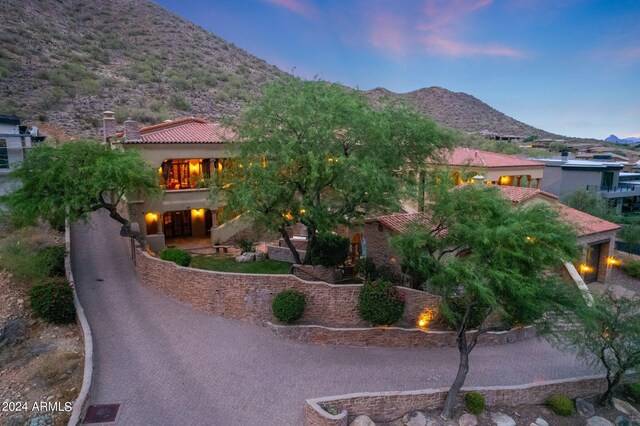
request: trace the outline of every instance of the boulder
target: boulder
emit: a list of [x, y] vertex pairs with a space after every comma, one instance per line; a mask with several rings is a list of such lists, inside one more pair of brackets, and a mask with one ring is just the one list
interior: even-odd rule
[[16, 319], [9, 319], [5, 325], [0, 329], [0, 349], [4, 346], [10, 346], [18, 343], [24, 340], [26, 336], [26, 320], [18, 318]]
[[640, 426], [640, 421], [635, 421], [631, 419], [626, 415], [622, 414], [616, 418], [614, 422], [616, 426]]
[[634, 407], [629, 403], [613, 397], [612, 401], [615, 408], [619, 411], [629, 416], [632, 421], [640, 422], [640, 412]]
[[538, 417], [535, 421], [535, 425], [538, 426], [549, 426], [549, 424], [545, 419]]
[[403, 420], [404, 425], [409, 426], [426, 426], [427, 422], [427, 418], [422, 412], [414, 410], [404, 415], [402, 420]]
[[235, 258], [236, 262], [248, 262], [255, 261], [256, 259], [256, 253], [252, 252], [246, 252]]
[[589, 418], [588, 418], [586, 422], [586, 426], [614, 426], [611, 422], [606, 419], [603, 418], [598, 416], [594, 416]]
[[499, 426], [516, 426], [516, 422], [510, 417], [506, 414], [501, 412], [496, 412], [498, 413], [491, 413], [491, 419], [494, 425]]
[[368, 416], [364, 415], [360, 415], [355, 418], [349, 425], [350, 426], [375, 426], [375, 424]]
[[465, 413], [459, 418], [458, 422], [459, 426], [476, 426], [478, 423], [477, 417], [473, 414]]
[[589, 402], [582, 398], [576, 398], [575, 401], [575, 406], [578, 413], [585, 417], [591, 417], [595, 415], [595, 407]]
[[267, 258], [266, 253], [262, 252], [256, 252], [255, 255], [255, 260], [257, 261], [261, 261], [266, 259]]

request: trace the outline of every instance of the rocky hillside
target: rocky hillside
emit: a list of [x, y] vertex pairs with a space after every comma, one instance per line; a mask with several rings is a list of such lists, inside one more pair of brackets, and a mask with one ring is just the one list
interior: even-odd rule
[[526, 137], [535, 135], [541, 138], [558, 138], [559, 136], [531, 126], [516, 120], [498, 111], [476, 98], [466, 93], [454, 92], [438, 87], [429, 87], [402, 94], [395, 93], [383, 88], [378, 88], [365, 92], [369, 98], [375, 101], [386, 98], [401, 100], [430, 116], [438, 123], [456, 129], [469, 132], [478, 132], [487, 131], [504, 135], [517, 135]]
[[4, 0], [2, 4], [2, 24], [0, 28], [0, 113], [16, 113], [32, 124], [47, 123], [62, 125], [63, 134], [95, 137], [104, 110], [114, 110], [119, 121], [129, 116], [147, 123], [189, 115], [212, 118], [237, 115], [245, 102], [257, 96], [263, 83], [286, 74], [228, 42], [146, 0]]
[[[264, 83], [287, 74], [218, 37], [147, 0], [3, 0], [2, 5], [3, 22], [0, 26], [0, 114], [19, 114], [27, 124], [37, 124], [50, 138], [63, 139], [70, 137], [99, 137], [102, 111], [113, 110], [121, 123], [128, 115], [144, 123], [156, 123], [167, 119], [191, 115], [214, 119], [226, 116], [236, 117], [245, 104], [258, 96]], [[432, 87], [404, 94], [395, 94], [384, 89], [375, 89], [365, 93], [373, 100], [386, 96], [401, 98], [442, 124], [459, 130], [479, 132], [485, 130], [501, 134], [547, 137], [556, 136], [512, 119], [470, 95]]]

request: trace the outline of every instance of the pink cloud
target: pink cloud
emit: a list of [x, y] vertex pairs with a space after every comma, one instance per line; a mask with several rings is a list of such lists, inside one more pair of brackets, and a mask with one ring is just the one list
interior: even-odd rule
[[408, 46], [408, 36], [402, 28], [406, 28], [406, 21], [398, 16], [382, 13], [373, 17], [373, 27], [369, 35], [369, 43], [376, 48], [397, 55], [401, 55], [405, 53]]
[[458, 57], [465, 56], [500, 56], [516, 58], [520, 58], [526, 56], [524, 52], [509, 47], [496, 44], [471, 44], [452, 40], [435, 36], [429, 36], [424, 39], [424, 47], [428, 52], [442, 55]]
[[289, 10], [289, 11], [309, 18], [317, 16], [318, 10], [312, 5], [302, 0], [261, 0], [263, 1], [283, 8]]

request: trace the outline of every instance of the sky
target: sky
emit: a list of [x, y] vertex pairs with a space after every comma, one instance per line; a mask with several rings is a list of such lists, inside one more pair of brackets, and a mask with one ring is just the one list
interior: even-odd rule
[[381, 86], [400, 94], [435, 85], [472, 95], [509, 116], [544, 130], [569, 136], [602, 139], [612, 134], [622, 137], [640, 136], [640, 0], [154, 0], [161, 6], [195, 23], [282, 70], [307, 79], [317, 77], [365, 90]]

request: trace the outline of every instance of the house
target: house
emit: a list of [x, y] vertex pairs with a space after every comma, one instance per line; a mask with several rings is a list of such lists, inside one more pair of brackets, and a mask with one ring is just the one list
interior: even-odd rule
[[440, 162], [431, 162], [437, 166], [444, 166], [449, 170], [456, 184], [461, 184], [465, 182], [471, 182], [474, 176], [482, 176], [486, 184], [533, 187], [538, 188], [541, 182], [545, 167], [543, 163], [513, 156], [463, 147], [457, 147], [451, 150], [443, 151]]
[[139, 150], [142, 157], [157, 171], [160, 184], [164, 191], [163, 196], [157, 199], [144, 197], [127, 200], [130, 221], [140, 225], [140, 231], [153, 251], [159, 251], [173, 241], [195, 240], [216, 242], [216, 230], [222, 225], [224, 204], [218, 200], [209, 200], [208, 180], [217, 178], [225, 168], [231, 166], [232, 146], [237, 137], [230, 128], [198, 118], [190, 117], [169, 121], [141, 128], [136, 121], [129, 119], [125, 121], [123, 131], [117, 133], [114, 113], [106, 111], [103, 119], [104, 141], [114, 147]]
[[[503, 186], [498, 186], [503, 196], [517, 206], [524, 206], [536, 203], [545, 203], [558, 210], [559, 218], [575, 229], [578, 238], [578, 242], [583, 248], [582, 256], [575, 266], [580, 272], [584, 281], [588, 283], [596, 281], [606, 283], [610, 274], [611, 264], [615, 243], [615, 234], [620, 227], [615, 224], [561, 204], [556, 196], [540, 189], [523, 187]], [[395, 213], [374, 218], [367, 221], [361, 232], [362, 236], [366, 242], [366, 256], [372, 260], [378, 265], [400, 272], [401, 262], [398, 255], [389, 247], [388, 242], [389, 237], [407, 231], [412, 224], [421, 223], [430, 226], [430, 219], [427, 213]]]
[[0, 176], [9, 174], [11, 167], [23, 161], [28, 150], [45, 140], [45, 136], [39, 136], [37, 127], [33, 126], [29, 131], [26, 126], [20, 124], [20, 118], [12, 115], [0, 115]]
[[640, 186], [637, 181], [621, 179], [621, 176], [628, 177], [621, 173], [625, 164], [607, 159], [580, 160], [572, 158], [565, 151], [559, 159], [543, 159], [537, 160], [544, 164], [544, 179], [540, 188], [561, 198], [565, 197], [577, 191], [591, 191], [610, 201], [614, 205], [618, 213], [629, 211], [637, 204], [640, 196]]

